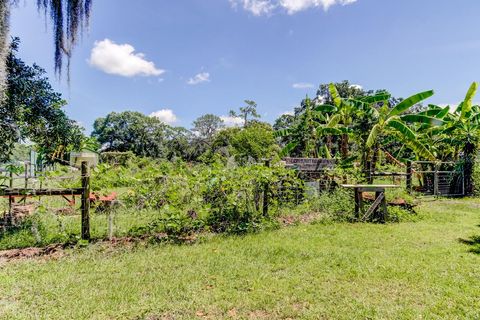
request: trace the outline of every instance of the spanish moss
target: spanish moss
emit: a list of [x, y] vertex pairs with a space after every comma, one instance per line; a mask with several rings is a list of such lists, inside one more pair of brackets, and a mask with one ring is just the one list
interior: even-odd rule
[[9, 19], [10, 3], [6, 0], [0, 0], [0, 101], [3, 101], [5, 92], [6, 67], [6, 58], [8, 50], [8, 39]]
[[[68, 59], [67, 70], [67, 76], [69, 73], [70, 60], [72, 55], [72, 51], [76, 44], [79, 37], [84, 29], [88, 27], [88, 23], [92, 5], [92, 0], [37, 0], [37, 8], [45, 13], [45, 17], [49, 17], [53, 24], [54, 44], [55, 52], [54, 56], [55, 72], [60, 79], [62, 73], [64, 57]], [[4, 97], [4, 88], [6, 76], [5, 71], [5, 61], [8, 50], [9, 15], [10, 11], [10, 6], [17, 4], [18, 0], [0, 0], [0, 101]]]
[[54, 42], [55, 54], [54, 53], [55, 71], [59, 77], [63, 69], [63, 61], [65, 57], [68, 59], [67, 72], [69, 68], [69, 63], [72, 55], [72, 51], [78, 39], [82, 32], [88, 25], [92, 4], [92, 0], [37, 0], [37, 6], [39, 10], [43, 10], [47, 16], [49, 14], [53, 24]]

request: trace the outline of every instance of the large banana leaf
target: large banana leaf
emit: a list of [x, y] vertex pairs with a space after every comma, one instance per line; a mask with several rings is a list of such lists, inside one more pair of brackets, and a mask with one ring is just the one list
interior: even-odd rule
[[282, 149], [280, 153], [280, 157], [284, 157], [289, 155], [291, 152], [292, 151], [298, 146], [298, 142], [290, 142]]
[[439, 119], [443, 119], [448, 113], [450, 109], [449, 106], [447, 106], [443, 108], [439, 106], [433, 105], [429, 105], [429, 109], [418, 113], [416, 114], [420, 115], [431, 116]]
[[424, 92], [418, 93], [404, 100], [395, 106], [390, 112], [388, 116], [390, 116], [389, 117], [398, 115], [404, 112], [409, 109], [416, 104], [434, 95], [434, 91], [432, 90], [428, 91]]
[[331, 117], [329, 122], [327, 123], [327, 127], [332, 128], [338, 125], [342, 118], [340, 114], [335, 114], [335, 115]]
[[330, 105], [325, 104], [323, 105], [318, 105], [312, 110], [319, 112], [324, 112], [329, 113], [336, 112], [338, 110], [337, 107]]
[[407, 144], [417, 156], [425, 158], [431, 161], [435, 161], [436, 157], [429, 151], [425, 145], [421, 143], [418, 139], [413, 139], [415, 140], [407, 141]]
[[[326, 159], [331, 159], [332, 157], [330, 150], [329, 150], [327, 145], [325, 143], [323, 146], [319, 148], [319, 154], [323, 153], [323, 155], [324, 155]], [[321, 152], [322, 151], [324, 152]]]
[[339, 135], [350, 132], [351, 131], [347, 129], [349, 128], [340, 127], [342, 128], [319, 127], [316, 129], [318, 134], [323, 136], [330, 135], [332, 136]]
[[403, 138], [407, 141], [413, 140], [417, 139], [415, 134], [407, 125], [400, 121], [396, 119], [389, 120], [391, 121], [386, 122], [386, 125], [394, 129], [400, 133], [402, 137]]
[[322, 123], [328, 122], [328, 118], [329, 120], [328, 114], [327, 114], [320, 112], [315, 111], [311, 113], [312, 117], [312, 119], [316, 120], [317, 122]]
[[445, 123], [442, 120], [435, 117], [425, 116], [427, 115], [413, 114], [410, 114], [406, 115], [400, 116], [401, 120], [408, 123], [419, 123], [426, 124], [432, 126], [439, 126]]
[[449, 113], [450, 111], [450, 106], [447, 106], [443, 108], [441, 112], [436, 115], [436, 118], [441, 119], [445, 118]]
[[329, 91], [333, 101], [336, 107], [339, 108], [341, 107], [342, 100], [334, 84], [332, 82], [329, 86]]
[[366, 103], [368, 104], [372, 104], [380, 102], [389, 100], [391, 97], [391, 95], [389, 94], [384, 93], [380, 94], [377, 94], [373, 96], [367, 96], [360, 99], [361, 101]]
[[463, 107], [464, 102], [461, 102], [457, 107], [455, 111], [455, 113], [460, 114], [461, 114]]
[[347, 103], [355, 109], [365, 109], [367, 106], [368, 108], [368, 103], [365, 102], [361, 100], [350, 98], [346, 99], [344, 99], [343, 102]]
[[372, 130], [371, 130], [367, 140], [366, 145], [367, 148], [371, 148], [375, 143], [377, 138], [383, 127], [382, 125], [378, 124], [377, 124], [373, 126]]
[[291, 129], [281, 129], [274, 132], [274, 137], [278, 138], [279, 137], [285, 137], [291, 135], [292, 131]]
[[469, 113], [472, 107], [472, 101], [476, 93], [478, 88], [478, 84], [477, 82], [473, 82], [470, 87], [463, 102], [461, 112], [461, 119], [463, 119], [466, 117], [467, 113]]

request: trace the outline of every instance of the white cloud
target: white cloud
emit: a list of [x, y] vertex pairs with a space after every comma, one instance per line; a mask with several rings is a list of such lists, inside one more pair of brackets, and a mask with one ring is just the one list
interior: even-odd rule
[[362, 86], [358, 84], [353, 84], [351, 85], [350, 86], [350, 87], [355, 89], [362, 90], [363, 90], [363, 86]]
[[205, 82], [209, 82], [210, 80], [210, 74], [207, 72], [202, 72], [189, 79], [187, 82], [190, 85], [196, 85]]
[[177, 117], [171, 109], [162, 109], [149, 114], [151, 115], [148, 116], [157, 118], [161, 121], [167, 124], [173, 124], [177, 122]]
[[333, 5], [347, 5], [355, 2], [358, 0], [229, 0], [234, 8], [238, 7], [239, 5], [245, 10], [250, 11], [253, 15], [258, 16], [271, 14], [275, 9], [279, 8], [285, 10], [289, 14], [294, 14], [298, 12], [312, 8], [321, 7], [326, 11]]
[[334, 5], [345, 5], [352, 4], [358, 0], [279, 0], [280, 4], [283, 8], [287, 10], [288, 14], [294, 14], [301, 11], [312, 8], [318, 7], [322, 7], [326, 12], [329, 8]]
[[129, 44], [118, 44], [108, 39], [100, 41], [96, 41], [92, 50], [90, 58], [88, 61], [90, 65], [109, 74], [118, 75], [126, 77], [141, 76], [158, 76], [164, 73], [165, 71], [156, 67], [154, 63], [146, 60], [144, 54], [135, 52], [135, 48]]
[[264, 15], [268, 14], [274, 10], [276, 6], [271, 0], [229, 0], [233, 7], [235, 8], [240, 4], [243, 8], [245, 10], [250, 11], [253, 15], [257, 16]]
[[240, 117], [224, 116], [219, 117], [224, 121], [225, 126], [228, 127], [243, 126], [244, 124], [244, 119]]
[[287, 115], [294, 116], [295, 112], [294, 114], [294, 111], [288, 110], [290, 111], [285, 111], [280, 114], [281, 116], [283, 115]]
[[309, 89], [314, 88], [314, 85], [310, 83], [305, 83], [301, 82], [303, 83], [295, 83], [291, 86], [295, 89]]

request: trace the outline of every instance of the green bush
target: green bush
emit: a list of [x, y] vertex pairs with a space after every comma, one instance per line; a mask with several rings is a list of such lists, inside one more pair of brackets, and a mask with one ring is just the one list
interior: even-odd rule
[[135, 159], [135, 156], [133, 152], [129, 151], [127, 152], [102, 152], [100, 155], [100, 159], [102, 163], [106, 163], [112, 165], [123, 165], [121, 166], [127, 165], [128, 162]]
[[315, 197], [311, 200], [311, 205], [312, 209], [326, 214], [330, 218], [335, 221], [343, 222], [352, 221], [354, 220], [354, 209], [353, 198], [352, 194], [348, 190], [341, 188], [337, 188], [330, 192], [322, 192], [319, 196]]
[[479, 162], [475, 162], [473, 173], [473, 182], [474, 186], [473, 195], [476, 196], [480, 196], [480, 166]]
[[[206, 212], [205, 223], [213, 232], [244, 233], [259, 229], [264, 225], [271, 221], [278, 207], [289, 204], [296, 198], [287, 192], [303, 193], [302, 182], [295, 177], [294, 172], [277, 166], [270, 168], [260, 165], [236, 166], [228, 166], [221, 163], [216, 163], [208, 166], [204, 165], [198, 165], [192, 166], [182, 163], [175, 165], [168, 163], [163, 165], [163, 170], [152, 170], [149, 177], [139, 177], [123, 199], [126, 205], [138, 209], [163, 209], [167, 207], [179, 210], [184, 214], [190, 212]], [[267, 217], [263, 215], [264, 190], [268, 190], [270, 213]]]

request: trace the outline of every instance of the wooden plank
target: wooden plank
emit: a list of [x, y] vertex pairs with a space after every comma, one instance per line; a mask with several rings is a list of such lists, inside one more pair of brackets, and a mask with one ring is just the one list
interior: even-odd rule
[[309, 158], [283, 158], [287, 166], [291, 166], [295, 167], [300, 171], [311, 172], [315, 172], [324, 171], [327, 169], [334, 169], [335, 164], [335, 160], [331, 159]]
[[397, 188], [401, 186], [399, 185], [383, 185], [365, 184], [359, 184], [355, 185], [349, 184], [342, 184], [341, 186], [345, 188]]
[[409, 175], [407, 173], [391, 172], [377, 172], [370, 174], [375, 177], [381, 177], [398, 176], [405, 176]]
[[81, 205], [81, 236], [82, 240], [90, 241], [90, 218], [89, 214], [90, 208], [90, 202], [89, 198], [90, 192], [90, 178], [89, 171], [88, 162], [82, 161], [81, 165], [82, 181]]
[[366, 212], [362, 220], [364, 220], [365, 221], [378, 207], [383, 201], [385, 197], [385, 194], [382, 192], [380, 192], [376, 198], [374, 202]]
[[83, 189], [79, 189], [75, 188], [71, 189], [34, 189], [14, 188], [10, 189], [9, 187], [4, 189], [0, 189], [0, 197], [11, 197], [26, 196], [30, 197], [35, 196], [53, 196], [74, 195], [81, 195]]
[[370, 187], [366, 188], [364, 187], [355, 188], [361, 192], [385, 192], [385, 188], [383, 187]]

